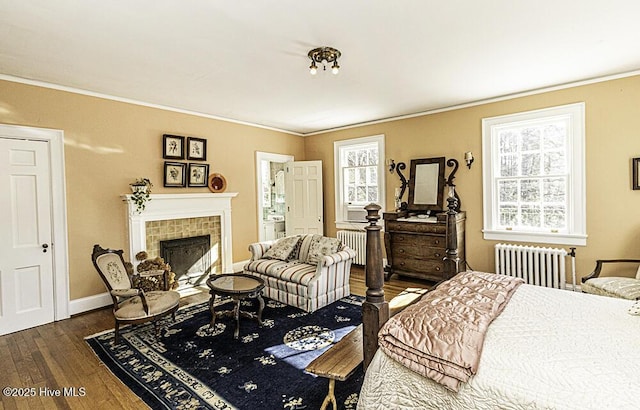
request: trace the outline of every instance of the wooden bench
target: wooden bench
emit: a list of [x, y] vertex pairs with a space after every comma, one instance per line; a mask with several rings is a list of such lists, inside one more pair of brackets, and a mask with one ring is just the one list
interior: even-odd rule
[[328, 393], [321, 406], [321, 410], [327, 409], [326, 407], [331, 401], [334, 410], [338, 409], [334, 391], [335, 387], [335, 380], [344, 381], [348, 378], [363, 361], [363, 351], [362, 324], [345, 336], [337, 343], [313, 361], [306, 367], [306, 371], [329, 379], [329, 388]]
[[[329, 403], [332, 403], [334, 410], [338, 409], [335, 394], [335, 380], [345, 381], [353, 374], [356, 369], [363, 361], [363, 347], [362, 324], [345, 336], [337, 343], [314, 360], [306, 367], [306, 371], [315, 375], [329, 379], [329, 386], [328, 393], [321, 406], [321, 410], [325, 410]], [[390, 315], [393, 315], [412, 303], [418, 300], [429, 289], [408, 288], [392, 299], [389, 304], [390, 310]]]

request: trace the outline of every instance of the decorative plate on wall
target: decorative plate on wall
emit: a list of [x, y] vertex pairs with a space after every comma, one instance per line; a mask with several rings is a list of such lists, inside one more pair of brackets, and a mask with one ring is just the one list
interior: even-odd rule
[[225, 191], [227, 184], [226, 180], [224, 176], [218, 173], [213, 173], [209, 176], [208, 185], [211, 192], [217, 193], [221, 193]]

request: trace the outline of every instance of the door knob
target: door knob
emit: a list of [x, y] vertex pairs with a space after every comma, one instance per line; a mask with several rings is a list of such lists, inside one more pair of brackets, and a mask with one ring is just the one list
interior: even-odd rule
[[44, 253], [46, 253], [47, 252], [48, 244], [44, 243], [46, 244], [42, 244], [43, 252]]

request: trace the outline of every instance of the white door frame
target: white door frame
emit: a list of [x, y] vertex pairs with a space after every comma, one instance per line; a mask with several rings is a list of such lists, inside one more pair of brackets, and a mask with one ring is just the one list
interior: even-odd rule
[[256, 184], [257, 194], [256, 198], [257, 206], [257, 226], [258, 240], [262, 239], [263, 212], [262, 197], [262, 188], [261, 184], [262, 180], [261, 162], [264, 160], [272, 162], [284, 163], [294, 161], [294, 156], [292, 155], [271, 153], [256, 151]]
[[64, 167], [64, 132], [60, 130], [0, 124], [0, 137], [7, 138], [41, 141], [48, 141], [48, 151], [51, 169], [50, 189], [51, 193], [52, 225], [52, 241], [54, 293], [54, 321], [69, 318], [69, 295], [68, 238], [66, 204], [66, 189]]

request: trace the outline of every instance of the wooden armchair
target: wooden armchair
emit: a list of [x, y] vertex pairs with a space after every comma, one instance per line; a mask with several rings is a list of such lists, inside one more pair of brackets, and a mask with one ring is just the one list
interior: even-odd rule
[[[132, 284], [132, 270], [123, 259], [123, 250], [104, 249], [96, 244], [93, 249], [92, 256], [93, 264], [104, 282], [113, 300], [113, 312], [115, 320], [115, 344], [119, 343], [119, 330], [120, 324], [133, 324], [153, 321], [157, 336], [159, 330], [157, 320], [163, 316], [171, 314], [175, 321], [175, 313], [179, 306], [180, 296], [178, 292], [172, 291], [145, 291], [141, 289], [134, 288]], [[164, 275], [165, 273], [161, 271], [154, 274]]]
[[[588, 275], [582, 278], [582, 284], [581, 288], [583, 292], [588, 293], [633, 300], [640, 300], [640, 260], [636, 259], [614, 259], [612, 260], [597, 260], [595, 270]], [[635, 278], [623, 276], [600, 276], [602, 269], [605, 264], [618, 268], [623, 265], [635, 264], [638, 269]]]

